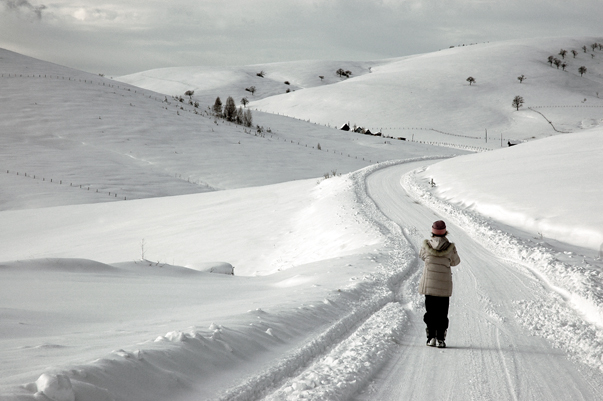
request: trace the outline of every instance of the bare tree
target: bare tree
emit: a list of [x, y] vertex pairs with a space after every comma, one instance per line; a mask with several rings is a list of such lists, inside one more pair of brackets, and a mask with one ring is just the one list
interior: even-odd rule
[[524, 101], [523, 97], [519, 96], [515, 96], [514, 100], [513, 98], [512, 106], [516, 108], [517, 112], [522, 105], [523, 105]]
[[563, 49], [562, 48], [558, 54], [563, 58], [561, 59], [564, 59], [566, 54], [567, 54], [567, 51]]
[[561, 60], [560, 60], [556, 58], [554, 58], [553, 62], [557, 68], [558, 70], [561, 64]]
[[255, 74], [258, 76], [264, 78], [265, 74], [265, 73], [263, 70], [258, 73]]
[[582, 67], [579, 67], [578, 71], [582, 77], [587, 71], [587, 68], [585, 66], [580, 66]]
[[587, 47], [584, 45], [582, 48], [583, 52], [586, 53], [587, 51]]
[[547, 59], [550, 65], [552, 66], [554, 60], [554, 56], [551, 55], [547, 57], [549, 58]]
[[194, 91], [193, 90], [189, 90], [185, 92], [185, 94], [184, 92], [185, 96], [189, 96], [189, 100], [191, 98], [194, 93]]
[[246, 106], [249, 102], [249, 100], [245, 97], [244, 96], [241, 100], [241, 105], [242, 103], [245, 108]]
[[576, 50], [571, 50], [571, 52], [573, 56], [574, 59], [578, 53]]
[[253, 96], [256, 90], [255, 86], [251, 86], [247, 88], [244, 90], [251, 92]]
[[322, 82], [324, 80], [324, 76], [322, 75], [319, 76], [319, 77], [321, 80]]
[[526, 78], [525, 75], [522, 74], [521, 76], [517, 77], [517, 78], [521, 84]]
[[471, 76], [467, 78], [466, 81], [470, 83], [470, 86], [473, 85], [471, 84], [476, 82], [476, 80]]

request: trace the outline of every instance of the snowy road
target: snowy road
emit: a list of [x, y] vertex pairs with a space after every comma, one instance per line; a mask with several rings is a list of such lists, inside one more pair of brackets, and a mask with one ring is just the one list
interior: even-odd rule
[[[362, 392], [355, 400], [541, 400], [545, 399], [566, 400], [603, 400], [603, 380], [599, 371], [571, 361], [562, 350], [553, 348], [545, 339], [531, 335], [516, 319], [517, 301], [553, 302], [551, 290], [528, 270], [500, 259], [477, 243], [459, 227], [449, 223], [450, 240], [456, 243], [463, 263], [454, 269], [454, 293], [451, 299], [450, 326], [447, 341], [448, 349], [442, 350], [425, 346], [422, 298], [416, 292], [421, 263], [409, 282], [404, 283], [398, 295], [401, 302], [409, 307], [410, 322], [398, 351]], [[422, 164], [414, 163], [395, 166], [377, 171], [368, 178], [369, 193], [384, 213], [403, 228], [409, 240], [417, 249], [434, 220], [442, 218], [428, 208], [412, 200], [400, 184], [400, 176]]]

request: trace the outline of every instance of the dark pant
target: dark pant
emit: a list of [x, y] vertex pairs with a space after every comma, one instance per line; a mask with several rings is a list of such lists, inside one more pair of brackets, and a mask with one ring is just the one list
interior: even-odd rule
[[444, 340], [445, 332], [447, 330], [449, 323], [448, 315], [449, 305], [449, 297], [441, 297], [426, 295], [425, 298], [425, 302], [426, 312], [424, 316], [424, 322], [426, 323], [430, 339], [436, 336], [438, 340]]

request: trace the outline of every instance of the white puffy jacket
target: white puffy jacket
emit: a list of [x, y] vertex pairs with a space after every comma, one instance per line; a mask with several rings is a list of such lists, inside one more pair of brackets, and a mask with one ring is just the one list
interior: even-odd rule
[[457, 266], [460, 262], [460, 258], [458, 254], [454, 243], [450, 243], [446, 237], [434, 237], [424, 241], [419, 255], [421, 259], [425, 261], [425, 265], [419, 286], [419, 294], [443, 297], [451, 297], [453, 288], [451, 266]]

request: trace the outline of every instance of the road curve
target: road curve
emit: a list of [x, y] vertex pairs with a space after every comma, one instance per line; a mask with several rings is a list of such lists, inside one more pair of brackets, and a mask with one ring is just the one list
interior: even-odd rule
[[[416, 272], [399, 290], [399, 300], [408, 307], [411, 322], [397, 352], [386, 365], [355, 398], [356, 401], [373, 400], [460, 400], [603, 400], [603, 379], [600, 372], [569, 359], [567, 354], [553, 347], [543, 338], [533, 336], [516, 320], [516, 306], [518, 301], [545, 300], [552, 296], [533, 274], [519, 266], [512, 265], [498, 258], [471, 239], [461, 228], [448, 222], [449, 239], [456, 243], [462, 263], [453, 269], [454, 291], [451, 299], [449, 332], [447, 340], [448, 348], [442, 350], [425, 346], [424, 324], [422, 320], [423, 300], [416, 292], [422, 262], [417, 263]], [[442, 217], [410, 198], [400, 184], [401, 175], [429, 162], [398, 165], [380, 170], [369, 176], [367, 184], [370, 195], [385, 215], [402, 227], [409, 240], [416, 249], [429, 233], [432, 222]]]

